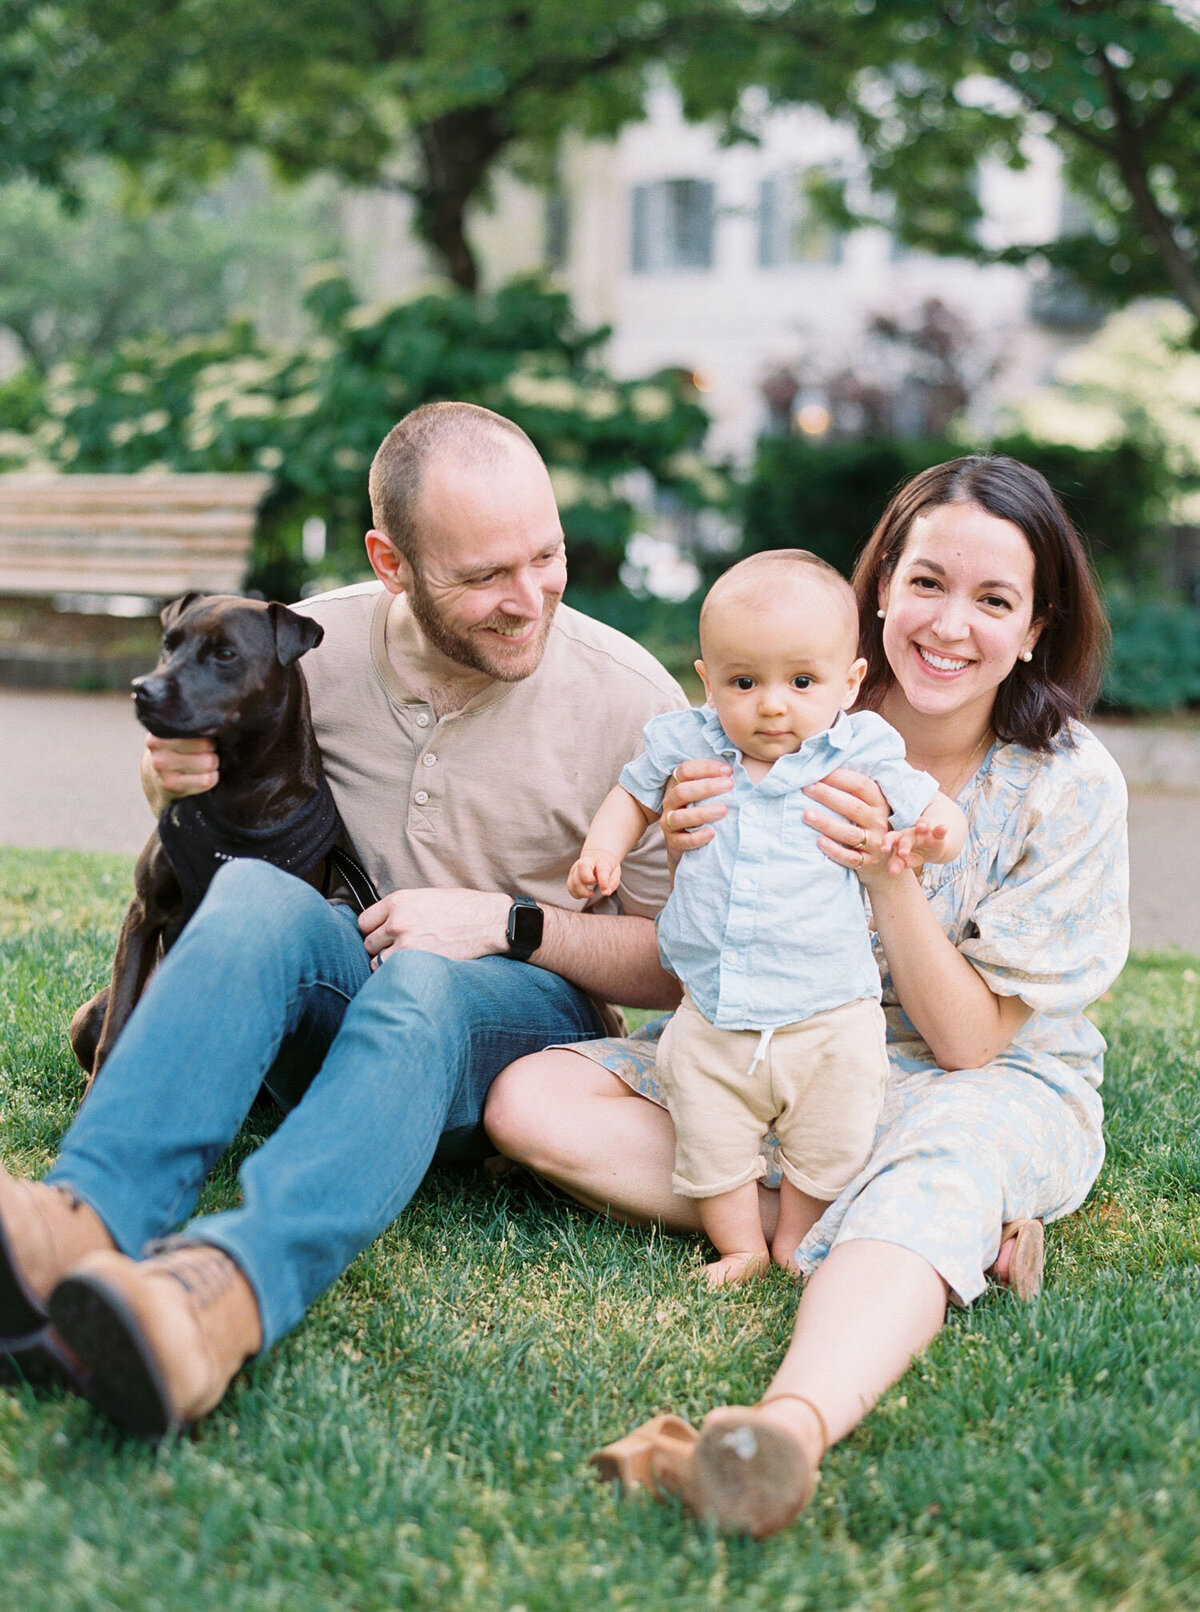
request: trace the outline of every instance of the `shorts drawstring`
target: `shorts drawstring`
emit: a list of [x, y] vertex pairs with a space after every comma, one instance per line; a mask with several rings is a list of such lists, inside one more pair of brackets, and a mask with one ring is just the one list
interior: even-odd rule
[[759, 1032], [759, 1040], [751, 1064], [747, 1073], [747, 1078], [753, 1075], [758, 1065], [764, 1058], [769, 1048], [774, 1032], [775, 1027], [770, 1027]]

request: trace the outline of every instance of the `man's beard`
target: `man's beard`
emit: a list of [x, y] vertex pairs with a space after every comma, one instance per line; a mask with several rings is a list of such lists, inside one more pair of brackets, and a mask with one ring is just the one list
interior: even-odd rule
[[560, 596], [543, 596], [543, 608], [537, 638], [518, 653], [513, 653], [480, 641], [468, 634], [455, 632], [446, 623], [426, 589], [419, 571], [414, 566], [411, 584], [405, 592], [414, 618], [427, 640], [449, 660], [500, 681], [517, 682], [532, 674], [541, 663]]

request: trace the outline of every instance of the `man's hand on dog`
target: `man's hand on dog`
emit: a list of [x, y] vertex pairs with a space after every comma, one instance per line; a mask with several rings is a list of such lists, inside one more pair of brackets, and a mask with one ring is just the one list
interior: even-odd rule
[[357, 921], [374, 968], [395, 950], [410, 949], [427, 951], [453, 959], [471, 959], [507, 952], [507, 923], [511, 900], [507, 894], [457, 889], [411, 889], [395, 891], [362, 912]]
[[214, 742], [208, 738], [160, 738], [150, 734], [147, 738], [142, 767], [143, 788], [157, 816], [170, 801], [211, 790], [218, 783], [218, 759]]

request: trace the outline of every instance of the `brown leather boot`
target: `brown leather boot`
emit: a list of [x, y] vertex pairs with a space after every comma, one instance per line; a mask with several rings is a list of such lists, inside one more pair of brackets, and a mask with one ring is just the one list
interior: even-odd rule
[[114, 1242], [96, 1213], [65, 1187], [18, 1180], [0, 1168], [0, 1351], [11, 1352], [29, 1348], [48, 1325], [48, 1297], [68, 1270], [90, 1252], [114, 1249]]
[[54, 1288], [49, 1307], [54, 1327], [90, 1373], [88, 1393], [101, 1408], [136, 1433], [158, 1437], [196, 1421], [219, 1403], [238, 1369], [263, 1346], [258, 1302], [249, 1283], [234, 1261], [216, 1245], [184, 1243], [140, 1262], [115, 1253], [96, 1253], [83, 1260]]

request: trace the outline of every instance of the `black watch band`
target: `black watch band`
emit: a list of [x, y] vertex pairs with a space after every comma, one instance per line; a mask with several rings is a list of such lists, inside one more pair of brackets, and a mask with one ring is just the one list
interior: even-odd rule
[[511, 899], [506, 932], [509, 956], [526, 962], [542, 944], [544, 924], [544, 912], [534, 899], [523, 895], [514, 895]]

